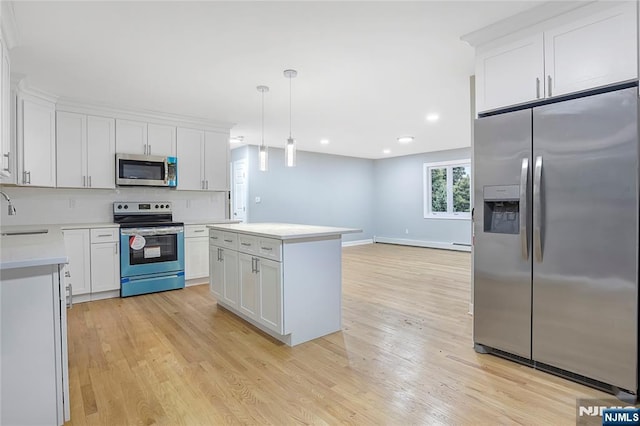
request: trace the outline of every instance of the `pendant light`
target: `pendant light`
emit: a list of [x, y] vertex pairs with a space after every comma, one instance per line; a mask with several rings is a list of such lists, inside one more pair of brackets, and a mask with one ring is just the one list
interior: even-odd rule
[[267, 147], [264, 142], [264, 94], [270, 90], [268, 86], [261, 85], [257, 86], [257, 90], [262, 93], [262, 137], [261, 144], [259, 148], [259, 170], [264, 172], [268, 170], [268, 154]]
[[291, 80], [297, 76], [297, 71], [292, 69], [288, 69], [284, 71], [284, 76], [289, 79], [290, 93], [289, 105], [290, 107], [290, 128], [289, 137], [285, 146], [285, 163], [287, 167], [295, 167], [296, 159], [296, 143], [291, 134], [291, 117], [292, 113], [291, 100]]

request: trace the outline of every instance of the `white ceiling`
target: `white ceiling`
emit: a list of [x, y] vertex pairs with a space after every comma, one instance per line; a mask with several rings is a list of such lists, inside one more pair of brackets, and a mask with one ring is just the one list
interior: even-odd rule
[[[282, 71], [293, 67], [300, 73], [293, 81], [293, 134], [299, 149], [368, 158], [378, 158], [470, 146], [469, 76], [473, 73], [473, 49], [458, 39], [462, 35], [539, 4], [533, 1], [363, 2], [180, 2], [158, 1], [130, 2], [24, 2], [13, 3], [20, 42], [11, 52], [12, 72], [27, 74], [29, 85], [61, 96], [117, 106], [167, 112], [236, 123], [230, 134], [243, 136], [249, 144], [260, 144], [260, 95], [255, 86], [266, 85], [272, 89], [265, 96], [265, 144], [282, 148], [289, 130], [289, 83]], [[395, 138], [406, 134], [415, 136], [415, 142], [400, 146]], [[438, 122], [427, 122], [424, 117], [432, 112], [441, 116]], [[330, 145], [319, 145], [322, 138], [330, 139]]]

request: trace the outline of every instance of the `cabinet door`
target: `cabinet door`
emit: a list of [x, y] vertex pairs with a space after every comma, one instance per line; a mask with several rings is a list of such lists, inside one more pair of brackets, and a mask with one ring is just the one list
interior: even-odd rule
[[120, 267], [118, 249], [118, 242], [111, 242], [105, 243], [91, 244], [91, 289], [92, 293], [111, 290], [120, 290]]
[[208, 190], [225, 191], [229, 190], [229, 134], [225, 133], [205, 132], [204, 155], [205, 188]]
[[11, 100], [10, 77], [10, 61], [8, 51], [3, 40], [0, 40], [1, 59], [0, 64], [1, 69], [0, 76], [0, 149], [2, 157], [0, 160], [0, 177], [2, 177], [2, 183], [15, 183], [15, 154], [11, 138]]
[[185, 279], [193, 279], [206, 277], [209, 272], [209, 240], [207, 236], [203, 238], [185, 238]]
[[78, 295], [90, 293], [91, 289], [91, 261], [89, 229], [77, 229], [75, 230], [67, 230], [63, 231], [65, 248], [69, 259], [69, 263], [65, 272], [69, 274], [65, 281], [72, 285], [72, 295]]
[[[220, 252], [221, 248], [211, 245], [209, 248], [210, 293], [220, 300], [222, 300], [224, 273], [224, 264]], [[186, 243], [185, 248], [186, 250]]]
[[177, 189], [184, 190], [204, 190], [204, 179], [202, 171], [204, 161], [203, 157], [204, 131], [182, 128], [177, 129], [178, 184]]
[[476, 56], [476, 110], [480, 112], [534, 100], [542, 97], [544, 93], [544, 67], [543, 36], [539, 34], [516, 42], [480, 53]]
[[547, 88], [547, 96], [554, 96], [637, 78], [638, 74], [637, 64], [638, 54], [636, 42], [636, 24], [635, 5], [630, 2], [620, 7], [615, 7], [549, 31], [545, 32], [545, 69], [548, 77], [547, 82], [551, 81], [551, 86]]
[[88, 116], [87, 121], [87, 141], [89, 186], [92, 188], [101, 188], [108, 189], [115, 188], [115, 155], [116, 151], [115, 134], [115, 120], [110, 118], [92, 116]]
[[147, 152], [149, 155], [168, 156], [176, 157], [176, 127], [164, 125], [148, 124], [147, 145]]
[[253, 319], [258, 320], [259, 298], [259, 279], [258, 275], [255, 271], [255, 257], [242, 253], [240, 253], [238, 257], [239, 269], [239, 279], [240, 293], [239, 308], [242, 313]]
[[147, 123], [127, 120], [116, 120], [116, 152], [121, 153], [134, 154], [147, 155]]
[[22, 175], [19, 179], [19, 183], [29, 185], [47, 187], [56, 187], [56, 175], [55, 126], [55, 107], [53, 103], [43, 100], [32, 98], [26, 99], [20, 96], [21, 113], [19, 119], [19, 127], [20, 133], [19, 142], [21, 146], [22, 162]]
[[87, 122], [87, 115], [65, 112], [56, 112], [56, 153], [57, 187], [79, 188], [88, 186], [86, 130]]
[[257, 266], [259, 278], [260, 300], [259, 321], [268, 328], [278, 333], [283, 334], [282, 291], [282, 274], [281, 263], [271, 260], [261, 258], [257, 258], [258, 260]]
[[227, 249], [221, 249], [222, 261], [224, 265], [223, 290], [223, 300], [229, 305], [237, 308], [239, 303], [239, 291], [238, 268], [238, 252]]

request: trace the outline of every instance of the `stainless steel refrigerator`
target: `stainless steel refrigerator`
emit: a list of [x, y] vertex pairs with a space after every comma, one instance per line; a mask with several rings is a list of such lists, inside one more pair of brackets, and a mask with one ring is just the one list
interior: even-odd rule
[[595, 92], [565, 100], [483, 117], [476, 119], [474, 149], [474, 338], [476, 350], [505, 356], [566, 377], [608, 390], [622, 399], [635, 401], [638, 390], [638, 327], [639, 157], [638, 88], [628, 85], [616, 90]]

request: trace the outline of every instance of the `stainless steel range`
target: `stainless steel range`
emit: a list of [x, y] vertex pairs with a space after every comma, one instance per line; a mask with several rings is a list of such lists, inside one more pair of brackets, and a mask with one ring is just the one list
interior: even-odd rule
[[176, 289], [184, 288], [185, 284], [184, 271], [184, 223], [173, 221], [171, 202], [114, 202], [113, 206], [114, 222], [120, 224], [120, 230], [121, 296], [123, 297]]

